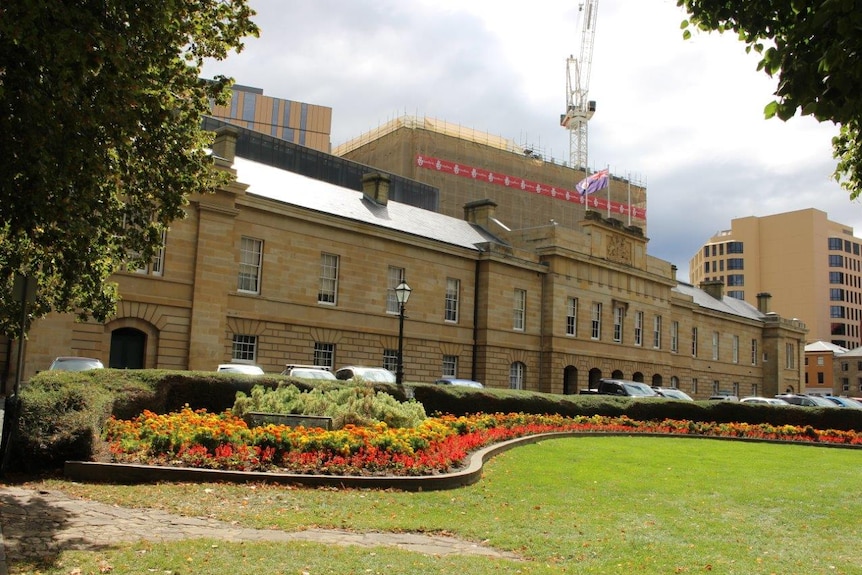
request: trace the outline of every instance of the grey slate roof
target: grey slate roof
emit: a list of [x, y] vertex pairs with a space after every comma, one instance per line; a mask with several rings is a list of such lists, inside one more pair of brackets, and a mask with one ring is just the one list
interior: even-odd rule
[[696, 305], [709, 309], [721, 312], [756, 320], [761, 320], [766, 316], [754, 306], [740, 299], [725, 296], [720, 300], [714, 298], [703, 290], [693, 286], [694, 285], [679, 282], [673, 290], [691, 297]]
[[466, 221], [416, 207], [392, 201], [383, 206], [363, 197], [363, 193], [239, 157], [235, 157], [233, 166], [237, 172], [237, 180], [241, 183], [248, 185], [247, 193], [304, 208], [314, 211], [386, 228], [460, 247], [477, 250], [477, 244], [489, 242], [502, 243], [500, 239], [480, 227]]
[[830, 352], [834, 354], [845, 354], [849, 351], [847, 348], [825, 341], [819, 340], [805, 345], [804, 350], [806, 352]]

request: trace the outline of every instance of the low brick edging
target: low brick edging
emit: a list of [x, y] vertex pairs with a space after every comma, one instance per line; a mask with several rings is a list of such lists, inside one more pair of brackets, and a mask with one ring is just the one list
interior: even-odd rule
[[653, 436], [698, 439], [710, 439], [857, 449], [862, 447], [855, 445], [729, 437], [655, 433], [597, 432], [573, 431], [569, 432], [552, 432], [515, 438], [477, 450], [469, 455], [467, 466], [456, 471], [436, 475], [414, 476], [352, 476], [266, 472], [229, 471], [199, 468], [158, 466], [133, 464], [67, 461], [64, 466], [64, 476], [70, 480], [100, 483], [139, 484], [163, 481], [184, 482], [230, 482], [241, 483], [256, 482], [323, 487], [382, 489], [395, 489], [405, 491], [426, 491], [454, 489], [476, 483], [481, 477], [484, 463], [493, 457], [514, 447], [531, 444], [550, 439], [590, 436]]

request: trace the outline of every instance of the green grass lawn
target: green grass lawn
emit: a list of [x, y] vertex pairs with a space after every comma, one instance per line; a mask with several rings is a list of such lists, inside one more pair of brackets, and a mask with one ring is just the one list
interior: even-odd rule
[[[177, 574], [429, 574], [670, 574], [681, 573], [839, 575], [862, 574], [862, 546], [858, 541], [858, 528], [862, 521], [862, 502], [858, 488], [862, 466], [862, 450], [697, 439], [611, 436], [550, 440], [508, 451], [487, 463], [483, 479], [471, 487], [450, 491], [410, 493], [387, 491], [304, 489], [259, 485], [197, 484], [138, 486], [104, 486], [47, 480], [37, 486], [131, 507], [152, 507], [189, 515], [210, 514], [245, 526], [294, 530], [315, 526], [368, 531], [406, 531], [444, 533], [518, 553], [525, 561], [471, 557], [430, 557], [396, 549], [329, 546], [303, 543], [260, 544], [196, 541], [167, 544], [138, 543], [95, 552], [64, 552], [55, 566], [40, 569], [46, 575], [99, 573], [108, 564], [113, 575], [138, 573]], [[10, 573], [25, 572], [33, 566], [10, 564]]]

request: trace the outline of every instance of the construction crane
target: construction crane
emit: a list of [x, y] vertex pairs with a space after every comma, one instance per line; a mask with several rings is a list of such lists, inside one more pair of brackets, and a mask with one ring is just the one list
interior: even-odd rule
[[579, 15], [581, 34], [580, 54], [576, 60], [571, 54], [567, 61], [567, 80], [566, 84], [567, 98], [566, 112], [560, 116], [560, 122], [563, 127], [569, 130], [570, 136], [569, 148], [570, 166], [575, 169], [588, 169], [588, 123], [596, 109], [596, 101], [588, 99], [589, 84], [598, 4], [598, 0], [588, 0], [579, 4]]

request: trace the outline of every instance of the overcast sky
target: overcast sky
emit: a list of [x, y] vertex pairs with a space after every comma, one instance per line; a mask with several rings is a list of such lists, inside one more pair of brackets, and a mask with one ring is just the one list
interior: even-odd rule
[[[700, 34], [683, 41], [680, 25], [686, 14], [671, 0], [599, 0], [588, 98], [597, 102], [597, 110], [589, 125], [589, 163], [595, 170], [609, 166], [612, 173], [647, 184], [649, 253], [677, 265], [679, 280], [688, 281], [688, 260], [712, 234], [730, 227], [731, 218], [768, 215], [805, 208], [821, 209], [834, 221], [853, 226], [857, 236], [862, 232], [862, 207], [829, 178], [834, 169], [830, 143], [838, 128], [799, 116], [787, 122], [763, 119], [763, 109], [772, 97], [776, 82], [755, 69], [757, 61], [732, 34]], [[264, 94], [333, 108], [332, 145], [337, 145], [404, 114], [437, 118], [504, 137], [561, 161], [569, 159], [569, 133], [558, 124], [566, 104], [566, 58], [580, 54], [579, 1], [501, 2], [497, 0], [251, 0], [262, 37], [248, 40], [242, 53], [206, 66], [203, 75], [227, 74], [239, 83], [264, 89]]]

